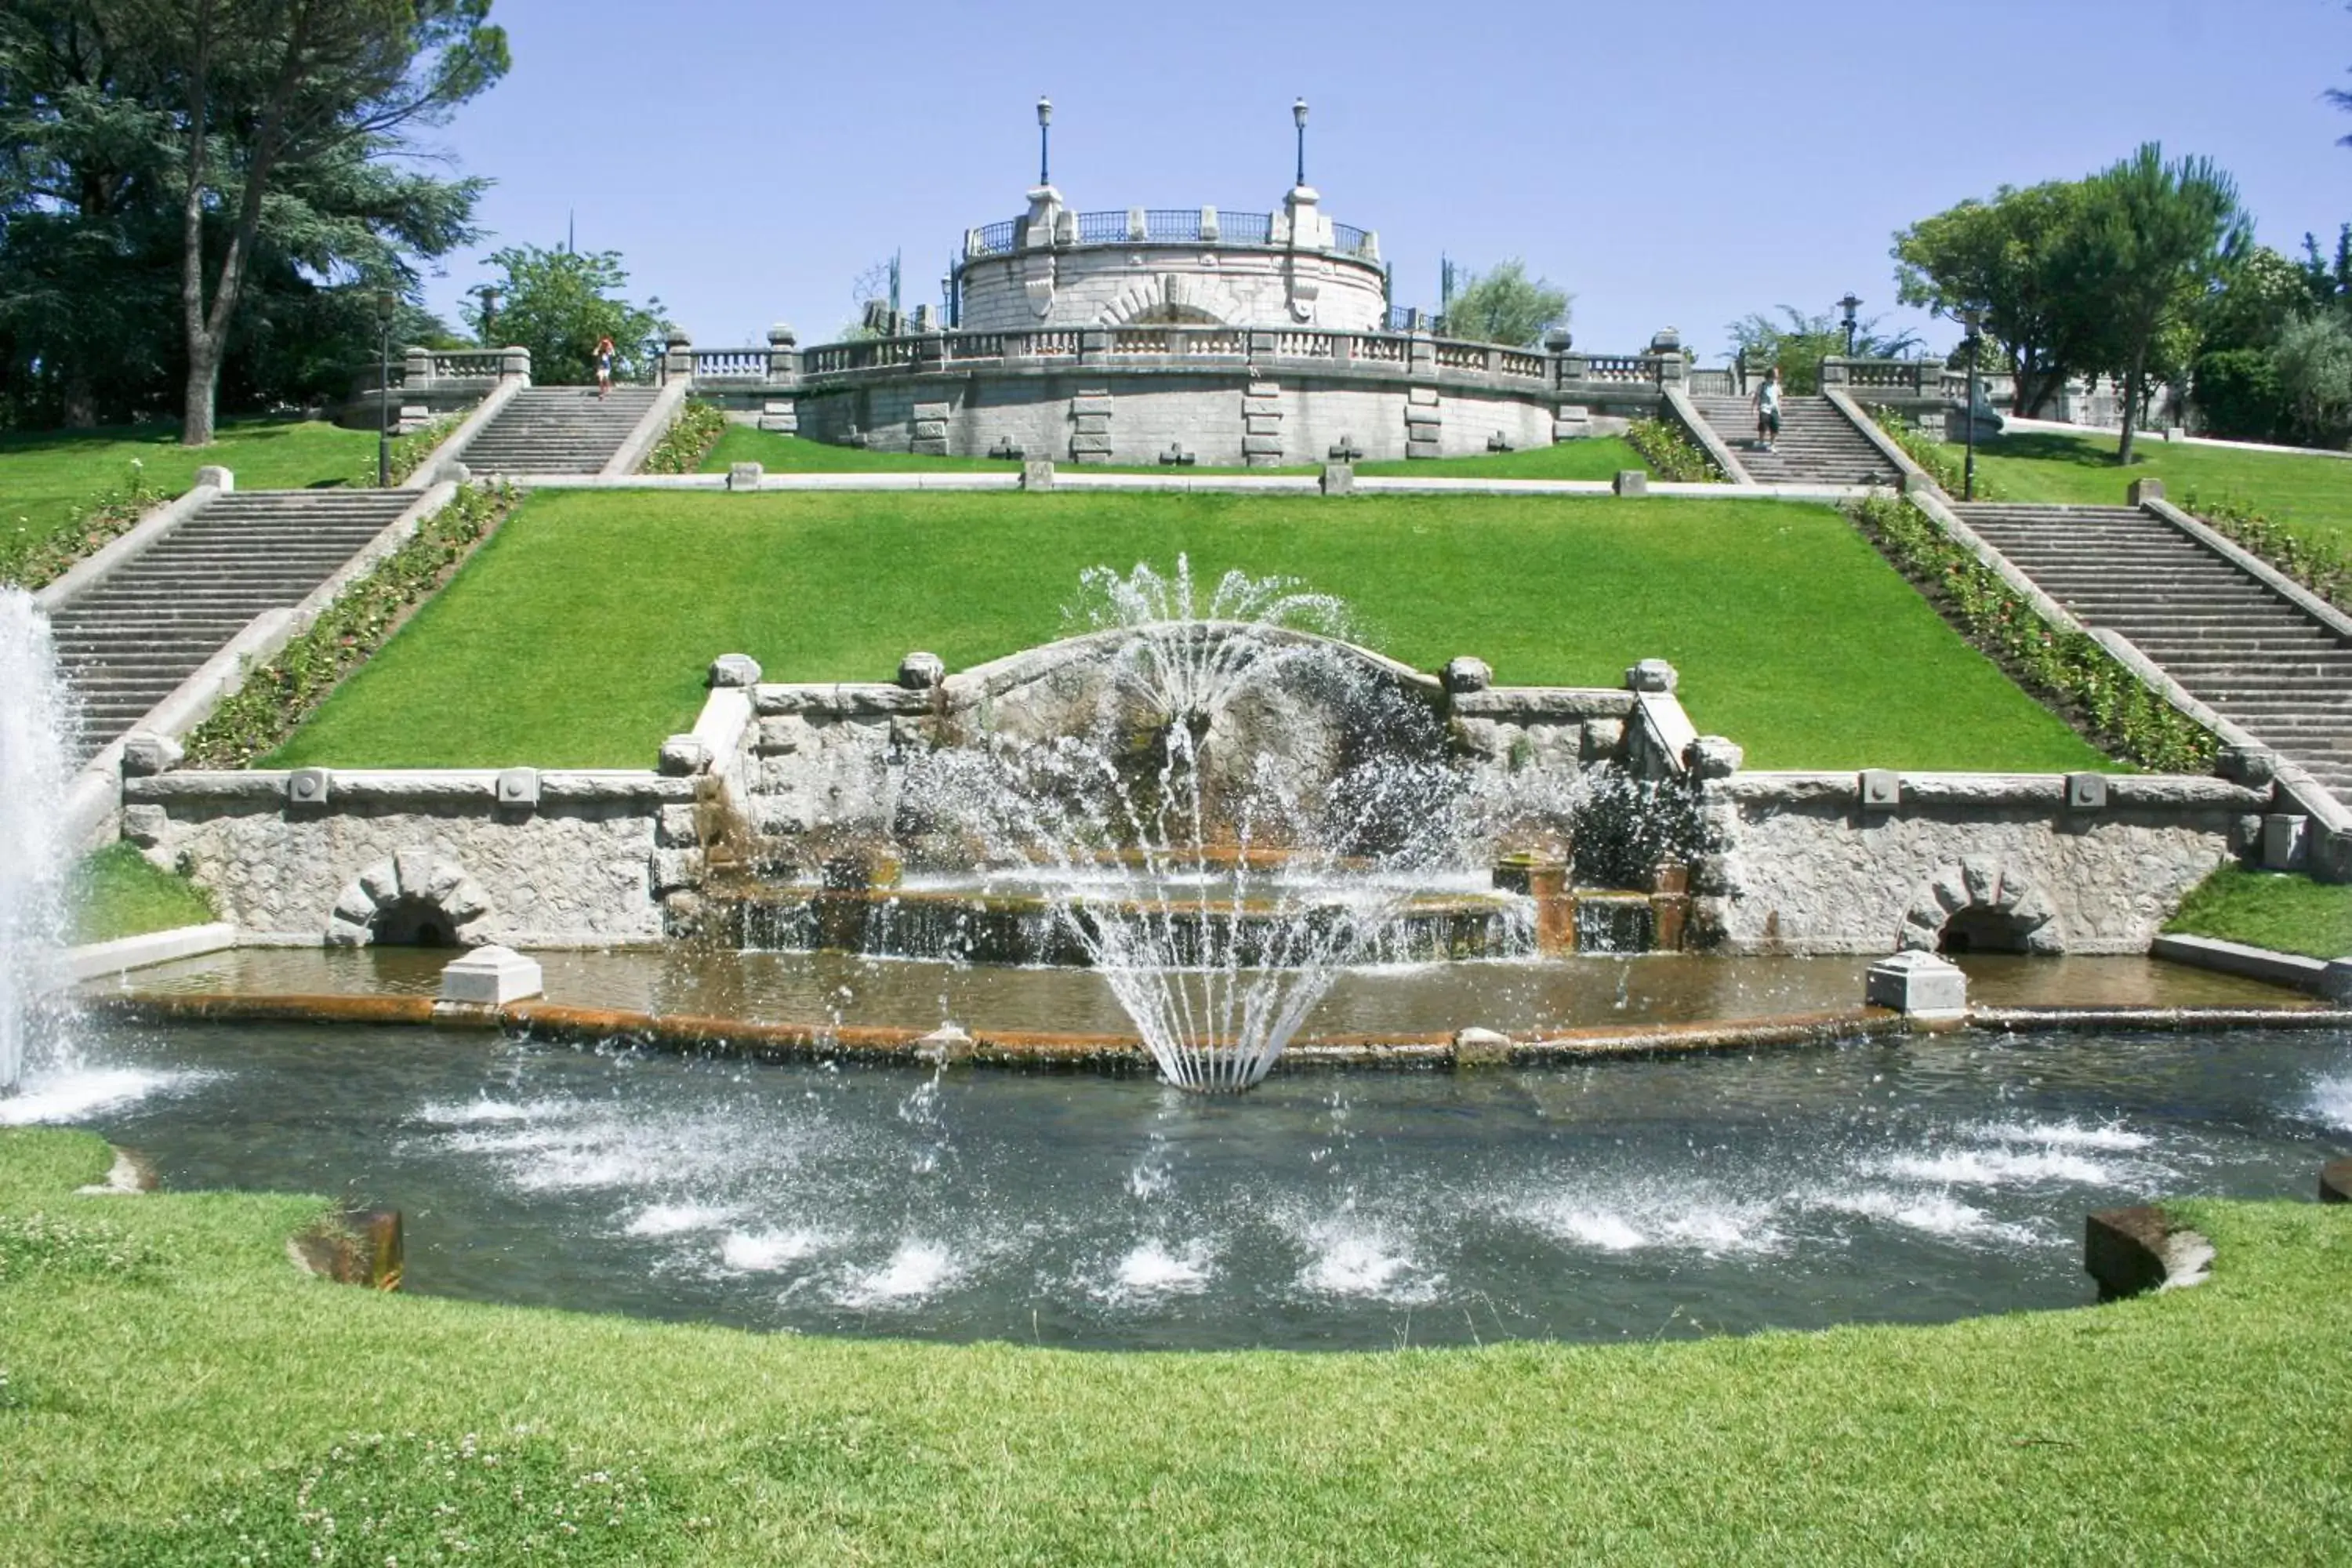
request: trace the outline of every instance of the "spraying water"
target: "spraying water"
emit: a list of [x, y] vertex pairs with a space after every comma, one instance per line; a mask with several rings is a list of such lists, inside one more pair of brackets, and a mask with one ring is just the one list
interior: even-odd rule
[[0, 1095], [13, 1095], [21, 1087], [31, 1044], [43, 1033], [54, 1004], [44, 1000], [45, 982], [64, 942], [64, 880], [70, 855], [61, 829], [73, 725], [70, 705], [58, 671], [47, 618], [29, 595], [17, 588], [0, 588]]

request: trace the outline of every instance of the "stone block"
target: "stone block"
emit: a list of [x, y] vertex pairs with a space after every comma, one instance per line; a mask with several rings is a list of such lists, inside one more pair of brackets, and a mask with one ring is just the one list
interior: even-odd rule
[[1112, 397], [1107, 393], [1083, 394], [1072, 397], [1070, 412], [1074, 417], [1097, 416], [1108, 419], [1113, 413]]
[[1021, 489], [1027, 491], [1050, 491], [1054, 487], [1055, 464], [1050, 460], [1041, 459], [1024, 459], [1022, 466]]
[[330, 770], [313, 767], [295, 770], [289, 776], [287, 783], [287, 797], [289, 805], [303, 806], [323, 806], [329, 802], [331, 788]]
[[658, 847], [669, 848], [699, 848], [701, 840], [698, 807], [689, 804], [672, 804], [660, 806], [656, 819], [656, 838]]
[[1082, 437], [1108, 437], [1110, 427], [1110, 416], [1108, 413], [1098, 414], [1074, 414], [1073, 420], [1076, 432]]
[[1408, 439], [1406, 454], [1407, 459], [1437, 459], [1443, 457], [1442, 447], [1435, 438], [1421, 438], [1417, 437]]
[[2195, 1286], [2209, 1279], [2215, 1249], [2199, 1232], [2177, 1226], [2161, 1209], [2149, 1205], [2092, 1213], [2086, 1220], [2084, 1266], [2099, 1286], [2100, 1299], [2110, 1300], [2154, 1290], [2159, 1291]]
[[973, 1054], [976, 1046], [969, 1034], [956, 1025], [947, 1024], [919, 1037], [915, 1043], [915, 1052], [919, 1059], [928, 1063], [945, 1065], [968, 1061]]
[[2352, 1001], [2352, 958], [2340, 957], [2327, 962], [2319, 977], [2319, 993], [2328, 999], [2340, 1003]]
[[1254, 456], [1279, 457], [1284, 450], [1279, 434], [1250, 434], [1243, 437], [1243, 450], [1245, 457]]
[[730, 491], [752, 491], [760, 488], [764, 476], [763, 466], [756, 462], [737, 462], [730, 464], [725, 488]]
[[1626, 669], [1623, 685], [1629, 691], [1665, 694], [1673, 694], [1678, 687], [1678, 673], [1671, 663], [1662, 658], [1645, 658]]
[[2318, 1186], [2318, 1200], [2324, 1204], [2352, 1204], [2352, 1158], [2330, 1162], [2322, 1168]]
[[1471, 656], [1456, 656], [1444, 667], [1441, 677], [1444, 689], [1450, 693], [1474, 692], [1486, 689], [1492, 683], [1492, 670], [1485, 661]]
[[1587, 720], [1580, 728], [1580, 759], [1588, 762], [1615, 757], [1622, 743], [1625, 726], [1623, 721], [1615, 719]]
[[1255, 380], [1247, 384], [1244, 395], [1247, 399], [1272, 400], [1279, 397], [1281, 390], [1278, 382], [1261, 380]]
[[1865, 811], [1890, 810], [1900, 805], [1900, 786], [1898, 774], [1892, 770], [1866, 769], [1858, 774], [1859, 801]]
[[1455, 1031], [1450, 1044], [1450, 1059], [1455, 1067], [1507, 1065], [1511, 1058], [1512, 1043], [1508, 1036], [1496, 1031], [1481, 1027], [1465, 1027]]
[[2160, 479], [2149, 478], [2132, 480], [2126, 487], [2126, 504], [2137, 508], [2148, 501], [2164, 500], [2166, 488]]
[[2108, 782], [2105, 774], [2094, 773], [2073, 773], [2066, 776], [2065, 802], [2070, 810], [2100, 810], [2106, 806], [2108, 799]]
[[1327, 496], [1348, 496], [1355, 493], [1355, 472], [1352, 465], [1344, 462], [1325, 464], [1321, 471], [1319, 485], [1321, 493]]
[[439, 862], [431, 848], [425, 846], [410, 846], [396, 849], [394, 858], [394, 878], [400, 896], [410, 900], [429, 897], [428, 890], [434, 880]]
[[471, 1005], [498, 1006], [543, 994], [543, 977], [541, 964], [531, 958], [501, 946], [492, 945], [476, 949], [446, 964], [441, 977], [440, 998], [443, 1002]]
[[205, 465], [198, 467], [193, 482], [195, 487], [210, 486], [223, 493], [234, 492], [235, 481], [233, 471], [226, 467], [219, 465]]
[[1719, 736], [1700, 736], [1692, 741], [1685, 749], [1684, 762], [1686, 768], [1696, 778], [1704, 780], [1727, 777], [1738, 772], [1744, 761], [1744, 750], [1727, 738]]
[[528, 766], [500, 771], [496, 783], [496, 801], [499, 805], [510, 808], [537, 808], [541, 800], [541, 780], [539, 770]]
[[677, 734], [667, 738], [659, 748], [656, 769], [662, 775], [677, 777], [693, 776], [708, 772], [712, 761], [710, 747], [692, 734]]
[[1244, 413], [1244, 430], [1251, 434], [1279, 435], [1282, 428], [1282, 415], [1278, 409], [1261, 410], [1253, 408]]
[[1899, 952], [1875, 962], [1867, 969], [1864, 1001], [1869, 1005], [1891, 1008], [1923, 1021], [1958, 1021], [1966, 1015], [1966, 977], [1957, 965], [1931, 952], [1913, 951]]
[[2274, 782], [2277, 771], [2277, 755], [2267, 748], [2252, 746], [2230, 746], [2223, 749], [2217, 759], [2216, 770], [2219, 774], [2252, 788], [2262, 788]]
[[917, 420], [912, 424], [910, 439], [919, 444], [947, 442], [950, 434], [948, 422], [944, 420]]
[[2310, 818], [2299, 814], [2272, 814], [2264, 816], [2261, 853], [2263, 868], [2273, 870], [2299, 870], [2308, 862], [2310, 844]]
[[759, 683], [763, 672], [760, 664], [748, 654], [728, 653], [713, 660], [707, 673], [706, 685], [712, 689], [751, 689]]
[[653, 891], [656, 898], [679, 889], [698, 886], [702, 879], [705, 861], [699, 849], [657, 849], [652, 852], [649, 868]]
[[1439, 394], [1436, 389], [1428, 387], [1412, 387], [1407, 390], [1409, 405], [1434, 408], [1439, 403]]
[[161, 842], [169, 826], [169, 816], [165, 807], [156, 805], [134, 805], [123, 807], [121, 817], [121, 830], [123, 837], [142, 848], [152, 847]]
[[1082, 461], [1091, 458], [1097, 462], [1108, 462], [1113, 449], [1110, 437], [1107, 434], [1080, 433], [1072, 437], [1071, 448], [1074, 457]]
[[1612, 480], [1612, 490], [1620, 497], [1641, 497], [1648, 494], [1648, 476], [1645, 470], [1628, 469], [1617, 471]]
[[170, 737], [147, 731], [134, 731], [124, 740], [120, 771], [124, 777], [149, 777], [169, 772], [184, 759], [184, 748]]
[[939, 687], [945, 679], [946, 668], [943, 659], [936, 654], [923, 651], [912, 651], [904, 657], [898, 667], [896, 681], [900, 688], [911, 690], [929, 690]]
[[944, 422], [952, 416], [952, 405], [943, 401], [919, 401], [912, 405], [911, 416], [918, 423], [935, 421]]

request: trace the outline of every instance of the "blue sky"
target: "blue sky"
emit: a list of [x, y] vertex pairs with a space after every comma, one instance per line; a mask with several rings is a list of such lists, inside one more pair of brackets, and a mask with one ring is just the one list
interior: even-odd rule
[[[778, 319], [817, 342], [851, 318], [850, 281], [874, 260], [903, 251], [906, 302], [929, 300], [965, 226], [1014, 215], [1036, 170], [1035, 97], [1053, 97], [1055, 182], [1080, 209], [1197, 205], [1270, 210], [1290, 183], [1293, 97], [1310, 100], [1307, 172], [1335, 219], [1379, 230], [1399, 302], [1435, 305], [1441, 252], [1477, 268], [1513, 255], [1573, 292], [1577, 342], [1598, 352], [1628, 352], [1670, 323], [1710, 362], [1722, 358], [1729, 321], [1784, 302], [1820, 311], [1850, 288], [1894, 321], [1890, 235], [1907, 222], [2000, 185], [2086, 174], [2147, 139], [2212, 156], [2236, 175], [2263, 239], [2285, 250], [2352, 217], [2352, 119], [2322, 101], [2324, 89], [2352, 85], [2352, 16], [2338, 0], [1963, 0], [1488, 4], [1479, 6], [1293, 4], [811, 5], [750, 0], [496, 0], [515, 57], [512, 75], [434, 135], [460, 168], [496, 180], [479, 215], [498, 243], [561, 243], [573, 214], [582, 247], [621, 251], [633, 282], [707, 347], [753, 342]], [[462, 290], [489, 277], [474, 252], [450, 258], [426, 299], [452, 319]]]

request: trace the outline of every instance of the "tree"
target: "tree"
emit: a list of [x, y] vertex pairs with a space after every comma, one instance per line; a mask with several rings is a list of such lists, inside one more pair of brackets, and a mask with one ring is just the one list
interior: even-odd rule
[[[593, 382], [596, 344], [609, 335], [615, 344], [615, 379], [646, 379], [663, 350], [665, 329], [657, 299], [640, 308], [622, 296], [628, 279], [618, 252], [583, 252], [524, 246], [499, 249], [487, 263], [502, 273], [496, 324], [502, 342], [524, 347], [530, 351], [533, 380], [552, 385]], [[478, 335], [483, 326], [478, 303], [465, 317]]]
[[1985, 335], [2000, 345], [2014, 380], [2013, 411], [2029, 416], [2043, 407], [2095, 353], [2095, 334], [2061, 274], [2064, 241], [2082, 222], [2084, 198], [2082, 182], [2052, 182], [2022, 189], [2002, 186], [1990, 202], [1967, 200], [1895, 235], [1899, 301], [1955, 319], [1969, 308], [1980, 310]]
[[[1846, 355], [1847, 342], [1842, 319], [1826, 313], [1810, 315], [1786, 304], [1778, 307], [1783, 320], [1776, 321], [1763, 312], [1751, 313], [1727, 327], [1736, 359], [1752, 369], [1779, 368], [1784, 390], [1794, 395], [1809, 395], [1820, 391], [1820, 368], [1822, 359]], [[1853, 346], [1854, 355], [1869, 358], [1896, 358], [1919, 346], [1916, 335], [1907, 331], [1888, 335], [1879, 331], [1882, 316], [1858, 321]]]
[[1455, 339], [1516, 347], [1530, 347], [1538, 343], [1545, 331], [1568, 321], [1571, 296], [1545, 279], [1528, 280], [1523, 260], [1514, 258], [1502, 262], [1485, 274], [1470, 273], [1450, 299], [1445, 313], [1445, 332]]
[[2321, 445], [2341, 446], [2352, 419], [2352, 332], [2338, 315], [2315, 315], [2299, 318], [2284, 330], [2273, 355], [2280, 392], [2305, 437]]
[[490, 0], [85, 0], [92, 13], [114, 16], [145, 51], [144, 101], [169, 114], [170, 179], [180, 206], [179, 292], [184, 346], [184, 444], [203, 445], [211, 440], [221, 364], [266, 219], [273, 207], [363, 176], [368, 167], [409, 151], [408, 132], [436, 122], [500, 79], [509, 64], [504, 31], [486, 22]]
[[2184, 341], [2204, 300], [2218, 282], [2229, 247], [2248, 243], [2234, 181], [2209, 159], [2193, 157], [2167, 162], [2158, 142], [2150, 142], [2087, 182], [2084, 219], [2063, 245], [2059, 264], [2076, 319], [2092, 321], [2101, 367], [2117, 375], [2125, 393], [2117, 462], [2130, 464], [2151, 370], [2183, 368], [2194, 341]]

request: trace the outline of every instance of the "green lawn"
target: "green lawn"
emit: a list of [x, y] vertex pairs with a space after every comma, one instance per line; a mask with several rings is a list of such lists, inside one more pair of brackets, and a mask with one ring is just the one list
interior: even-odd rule
[[[2329, 538], [2340, 548], [2352, 548], [2352, 459], [2238, 450], [2143, 437], [2135, 444], [2138, 460], [2128, 469], [2116, 467], [2116, 437], [2021, 431], [1979, 445], [1979, 476], [2003, 500], [2122, 505], [2131, 479], [2154, 477], [2165, 484], [2168, 500], [2184, 506], [2192, 495], [2246, 503], [2310, 536]], [[1947, 444], [1957, 463], [1963, 449]]]
[[2341, 1560], [2351, 1534], [2352, 1209], [2292, 1202], [2182, 1205], [2220, 1250], [2210, 1284], [2121, 1303], [1920, 1328], [1875, 1327], [1623, 1346], [1533, 1344], [1369, 1354], [1123, 1354], [777, 1335], [373, 1293], [299, 1275], [284, 1243], [322, 1212], [318, 1200], [243, 1194], [75, 1196], [110, 1158], [89, 1134], [15, 1131], [0, 1142], [0, 1539], [19, 1568], [169, 1568], [249, 1562], [734, 1564], [756, 1563], [2315, 1563]]
[[1367, 462], [1360, 466], [1359, 472], [1370, 476], [1610, 480], [1621, 470], [1647, 470], [1646, 461], [1619, 437], [1577, 439], [1518, 451], [1431, 460]]
[[131, 843], [118, 842], [86, 857], [75, 868], [70, 892], [74, 942], [80, 943], [102, 942], [214, 921], [217, 915], [207, 895], [184, 879], [152, 867]]
[[292, 489], [342, 482], [371, 468], [377, 437], [373, 432], [344, 430], [329, 422], [306, 420], [241, 420], [224, 423], [213, 446], [195, 448], [181, 447], [174, 426], [117, 427], [96, 430], [0, 433], [0, 526], [44, 535], [102, 491], [131, 489], [133, 479], [174, 495], [192, 486], [196, 468], [215, 463], [231, 468], [241, 489]]
[[1018, 463], [978, 458], [946, 458], [880, 451], [833, 445], [730, 423], [702, 461], [699, 472], [722, 474], [735, 462], [758, 462], [770, 473], [827, 472], [966, 472], [970, 471], [1018, 472]]
[[2252, 871], [2226, 866], [2193, 889], [2166, 930], [2170, 932], [2217, 938], [2278, 951], [2329, 959], [2352, 955], [2352, 886], [2323, 884], [2299, 875]]
[[1204, 495], [698, 494], [551, 492], [530, 498], [451, 584], [271, 759], [271, 765], [648, 765], [660, 738], [691, 725], [710, 658], [744, 650], [778, 680], [887, 679], [908, 649], [930, 648], [958, 669], [1058, 636], [1082, 567], [1191, 559], [1195, 575], [1286, 574], [1350, 603], [1363, 640], [1425, 670], [1460, 653], [1487, 658], [1503, 682], [1618, 685], [1628, 664], [1659, 655], [1681, 667], [1683, 698], [1701, 729], [1732, 735], [1756, 766], [2061, 769], [2099, 766], [2098, 754], [1960, 641], [1836, 511], [1770, 502], [1432, 496], [1336, 501]]

